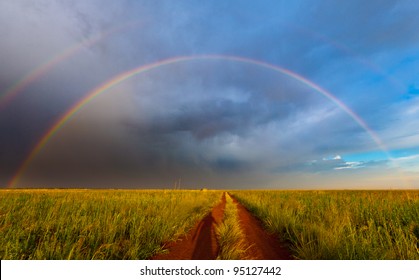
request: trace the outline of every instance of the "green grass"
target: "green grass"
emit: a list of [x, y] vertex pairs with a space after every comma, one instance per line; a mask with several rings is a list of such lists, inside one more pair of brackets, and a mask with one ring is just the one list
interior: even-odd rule
[[243, 254], [245, 251], [245, 246], [243, 233], [241, 229], [238, 214], [238, 210], [236, 205], [231, 198], [227, 192], [226, 194], [226, 203], [224, 215], [222, 223], [216, 227], [216, 231], [220, 248], [220, 250], [217, 259], [224, 260], [238, 260], [243, 259]]
[[[162, 244], [183, 235], [220, 200], [221, 191], [162, 191], [108, 190], [0, 190], [0, 259], [146, 259], [162, 251]], [[234, 196], [264, 222], [267, 229], [290, 243], [293, 254], [298, 259], [419, 259], [419, 191], [233, 191]], [[237, 216], [237, 207], [228, 195], [224, 221], [217, 230], [221, 249], [219, 259], [240, 259], [244, 250], [242, 242], [243, 238]]]
[[1, 190], [0, 195], [0, 259], [146, 259], [157, 253], [161, 252], [161, 246], [164, 242], [172, 240], [185, 233], [219, 201], [222, 192], [210, 191], [206, 192], [194, 191], [146, 191], [124, 190]]
[[263, 221], [268, 230], [276, 234], [291, 244], [291, 248], [295, 257], [301, 259], [419, 259], [419, 191], [237, 191], [233, 193], [238, 200]]

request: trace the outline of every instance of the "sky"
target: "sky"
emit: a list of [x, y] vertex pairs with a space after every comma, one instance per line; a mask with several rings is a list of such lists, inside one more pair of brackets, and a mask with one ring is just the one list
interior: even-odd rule
[[419, 16], [419, 3], [413, 0], [295, 1], [203, 1], [123, 0], [119, 1], [83, 0], [0, 0], [0, 186], [4, 188], [22, 187], [71, 188], [227, 188], [282, 189], [419, 188]]

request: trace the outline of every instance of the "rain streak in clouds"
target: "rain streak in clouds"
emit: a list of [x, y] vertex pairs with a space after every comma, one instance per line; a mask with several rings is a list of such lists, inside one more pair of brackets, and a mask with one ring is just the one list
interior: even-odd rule
[[413, 1], [379, 1], [340, 3], [335, 2], [289, 1], [215, 1], [200, 3], [193, 1], [88, 1], [38, 1], [4, 1], [0, 3], [0, 57], [0, 88], [2, 96], [33, 70], [70, 49], [74, 51], [44, 74], [27, 84], [0, 112], [0, 179], [3, 186], [8, 184], [32, 150], [53, 124], [69, 109], [93, 89], [119, 74], [144, 65], [172, 57], [211, 54], [239, 56], [278, 65], [302, 76], [332, 93], [366, 122], [382, 141], [389, 151], [382, 151], [367, 132], [352, 118], [333, 102], [315, 90], [291, 77], [255, 64], [219, 59], [185, 61], [159, 67], [132, 77], [114, 86], [87, 104], [54, 135], [21, 175], [15, 186], [45, 187], [170, 187], [181, 178], [182, 187], [277, 188], [343, 187], [418, 187], [419, 108], [418, 51], [419, 36], [417, 32], [419, 5]]

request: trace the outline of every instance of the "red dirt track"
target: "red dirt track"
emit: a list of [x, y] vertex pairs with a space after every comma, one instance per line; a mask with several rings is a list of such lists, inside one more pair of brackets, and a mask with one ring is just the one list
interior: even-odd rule
[[169, 250], [169, 254], [160, 254], [153, 257], [152, 260], [212, 260], [217, 258], [219, 248], [216, 237], [215, 228], [216, 225], [222, 222], [226, 201], [224, 193], [222, 196], [221, 202], [213, 208], [211, 212], [206, 216], [182, 239], [169, 244], [164, 248]]
[[278, 238], [271, 234], [269, 234], [264, 230], [262, 225], [260, 221], [256, 218], [242, 205], [233, 197], [232, 197], [238, 208], [238, 214], [241, 228], [246, 238], [246, 241], [248, 248], [245, 253], [244, 259], [261, 260], [278, 260], [283, 259], [287, 260], [292, 259], [291, 253], [289, 251], [278, 239]]
[[[170, 243], [163, 247], [170, 252], [156, 255], [151, 258], [153, 260], [212, 260], [216, 259], [219, 251], [219, 246], [217, 240], [215, 231], [216, 225], [220, 224], [223, 219], [226, 200], [224, 193], [219, 204], [214, 207], [211, 212], [200, 221], [188, 234], [178, 241]], [[274, 236], [269, 234], [264, 230], [260, 221], [256, 218], [232, 196], [234, 202], [237, 206], [238, 210], [238, 216], [241, 228], [245, 236], [245, 240], [247, 249], [244, 255], [244, 259], [274, 260], [275, 259], [292, 259], [291, 252]]]

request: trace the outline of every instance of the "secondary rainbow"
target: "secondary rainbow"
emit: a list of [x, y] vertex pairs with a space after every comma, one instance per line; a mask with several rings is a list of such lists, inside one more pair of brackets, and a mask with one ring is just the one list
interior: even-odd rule
[[24, 76], [6, 90], [0, 97], [0, 110], [4, 109], [5, 107], [25, 89], [30, 85], [52, 70], [53, 68], [67, 60], [81, 51], [94, 45], [114, 34], [126, 30], [126, 29], [137, 25], [140, 21], [133, 21], [111, 29], [91, 37], [91, 38], [83, 40], [63, 50], [35, 68], [26, 75]]
[[183, 56], [170, 58], [141, 66], [120, 74], [105, 82], [94, 89], [62, 115], [56, 123], [46, 132], [33, 149], [14, 175], [9, 182], [8, 187], [16, 186], [19, 180], [32, 161], [45, 146], [48, 142], [74, 115], [95, 98], [116, 85], [136, 75], [161, 67], [172, 64], [184, 62], [204, 60], [220, 60], [237, 62], [255, 65], [275, 71], [294, 79], [304, 84], [330, 100], [345, 112], [366, 131], [382, 151], [390, 158], [386, 148], [377, 135], [373, 132], [362, 118], [357, 115], [341, 101], [331, 93], [311, 81], [300, 75], [285, 68], [266, 62], [244, 57], [225, 55], [210, 54], [204, 55]]

